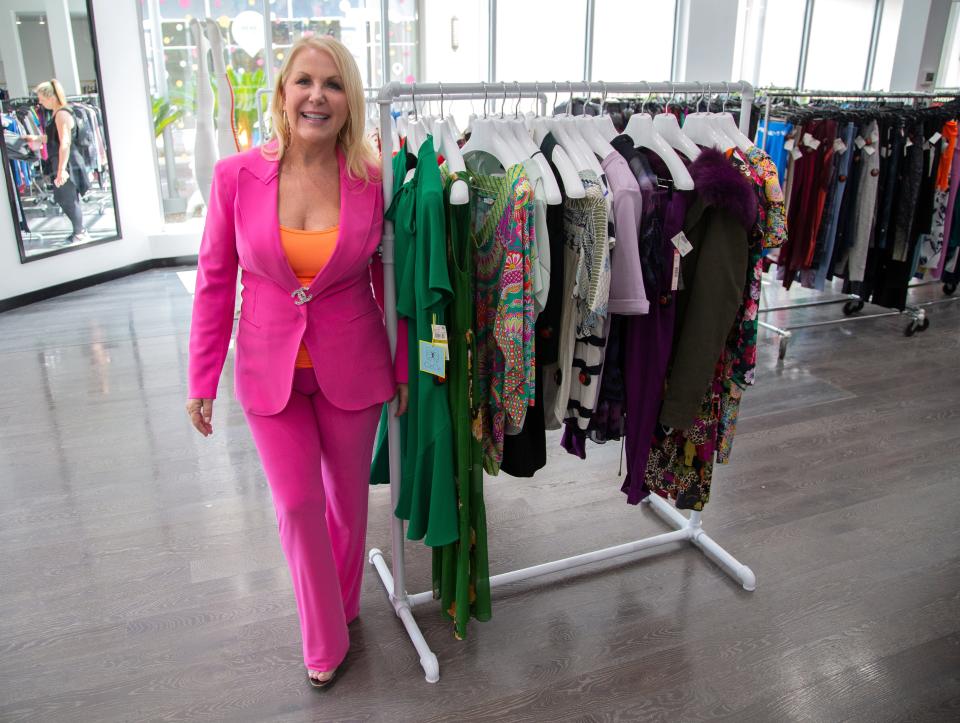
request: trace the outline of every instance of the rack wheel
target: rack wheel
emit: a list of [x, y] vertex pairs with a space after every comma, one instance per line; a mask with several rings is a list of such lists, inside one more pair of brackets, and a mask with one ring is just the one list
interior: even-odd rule
[[843, 311], [844, 315], [849, 316], [862, 310], [864, 306], [864, 300], [851, 300], [846, 302], [843, 307]]
[[911, 320], [906, 327], [904, 331], [905, 336], [910, 337], [914, 336], [918, 329], [918, 324], [915, 320]]
[[924, 317], [919, 324], [918, 330], [924, 331], [928, 329], [930, 325], [930, 321], [928, 317]]
[[949, 296], [953, 295], [957, 288], [957, 283], [943, 283], [943, 293]]

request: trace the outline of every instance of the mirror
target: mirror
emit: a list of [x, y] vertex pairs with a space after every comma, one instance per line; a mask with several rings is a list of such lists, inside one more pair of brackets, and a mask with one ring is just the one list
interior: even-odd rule
[[22, 263], [121, 238], [106, 118], [104, 110], [91, 0], [68, 0], [64, 2], [39, 4], [31, 0], [6, 0], [3, 10], [10, 10], [14, 24], [0, 23], [0, 55], [3, 70], [0, 76], [0, 114], [4, 135], [2, 150], [4, 172]]

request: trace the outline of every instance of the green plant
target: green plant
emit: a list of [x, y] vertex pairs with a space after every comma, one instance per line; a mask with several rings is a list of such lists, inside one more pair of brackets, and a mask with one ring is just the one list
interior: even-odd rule
[[226, 71], [232, 88], [234, 104], [235, 123], [238, 136], [244, 138], [249, 145], [258, 141], [263, 129], [254, 128], [257, 119], [256, 96], [257, 90], [266, 86], [266, 79], [264, 71], [260, 68], [252, 72], [237, 73], [231, 65]]
[[173, 104], [165, 98], [158, 96], [152, 96], [152, 109], [154, 129], [156, 138], [160, 136], [165, 128], [178, 121], [183, 117], [183, 109], [181, 104]]

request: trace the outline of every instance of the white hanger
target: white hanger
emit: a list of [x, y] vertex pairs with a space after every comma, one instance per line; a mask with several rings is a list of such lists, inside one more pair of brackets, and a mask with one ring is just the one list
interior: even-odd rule
[[685, 165], [676, 152], [664, 138], [655, 130], [653, 119], [646, 111], [632, 114], [626, 126], [625, 133], [632, 138], [637, 148], [648, 148], [658, 155], [664, 162], [671, 175], [675, 187], [680, 190], [691, 190], [695, 187], [693, 180]]
[[549, 164], [537, 145], [533, 142], [519, 113], [521, 98], [519, 91], [519, 83], [517, 83], [518, 91], [517, 105], [515, 109], [514, 119], [507, 119], [507, 126], [512, 132], [525, 158], [532, 160], [539, 167], [545, 199], [548, 205], [559, 205], [562, 201], [562, 195], [554, 173]]
[[726, 92], [723, 103], [722, 109], [720, 114], [714, 114], [716, 127], [730, 139], [741, 151], [746, 152], [755, 145], [750, 138], [741, 132], [732, 114], [725, 110], [726, 103], [729, 97], [729, 83], [725, 82]]
[[[433, 124], [434, 149], [444, 155], [448, 170], [452, 173], [466, 173], [466, 166], [461, 151], [452, 134], [449, 125], [443, 115], [443, 95], [442, 84], [440, 84], [440, 116]], [[463, 205], [469, 202], [469, 188], [465, 180], [459, 178], [451, 185], [450, 196], [450, 204], [455, 205]]]
[[605, 112], [607, 95], [606, 83], [601, 81], [602, 90], [601, 103], [601, 111], [599, 115], [595, 117], [590, 117], [592, 122], [600, 136], [605, 142], [609, 143], [619, 135], [612, 118], [610, 114]]
[[[582, 181], [573, 162], [561, 145], [555, 145], [550, 158], [560, 177], [560, 181], [563, 185], [563, 190], [568, 198], [579, 199], [584, 198], [586, 194]], [[532, 121], [534, 140], [537, 144], [542, 144], [544, 138], [551, 130], [544, 118], [538, 117]]]
[[[683, 133], [675, 115], [669, 112], [669, 99], [664, 112], [656, 115], [653, 119], [654, 130], [662, 136], [670, 146], [684, 154], [690, 160], [697, 158], [701, 152], [699, 147]], [[671, 99], [673, 94], [671, 90]]]
[[[733, 142], [723, 133], [716, 128], [709, 119], [712, 114], [708, 112], [706, 113], [697, 112], [686, 116], [682, 130], [684, 134], [694, 142], [702, 146], [716, 148], [724, 152], [734, 147]], [[707, 103], [709, 108], [710, 85], [707, 84]]]
[[[582, 116], [572, 116], [574, 120], [575, 126], [594, 154], [602, 159], [615, 152], [615, 149], [601, 136], [597, 127], [593, 121], [593, 117], [588, 115], [584, 112]], [[591, 90], [589, 82], [587, 95], [588, 99], [592, 96]], [[586, 111], [586, 103], [583, 110]]]
[[[472, 124], [473, 131], [469, 140], [461, 149], [462, 155], [466, 156], [472, 152], [485, 152], [495, 157], [505, 169], [523, 161], [513, 149], [495, 129], [492, 120], [485, 116], [484, 118], [476, 118]], [[487, 101], [485, 84], [484, 82], [485, 101], [485, 110]]]

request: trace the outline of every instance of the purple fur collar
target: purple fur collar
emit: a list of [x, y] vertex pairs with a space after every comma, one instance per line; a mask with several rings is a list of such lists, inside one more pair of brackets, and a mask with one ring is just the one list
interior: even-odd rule
[[743, 228], [749, 231], [757, 220], [757, 197], [748, 180], [737, 170], [723, 153], [713, 148], [706, 148], [690, 165], [688, 169], [693, 179], [695, 187], [694, 192], [704, 205], [721, 208], [733, 215]]

